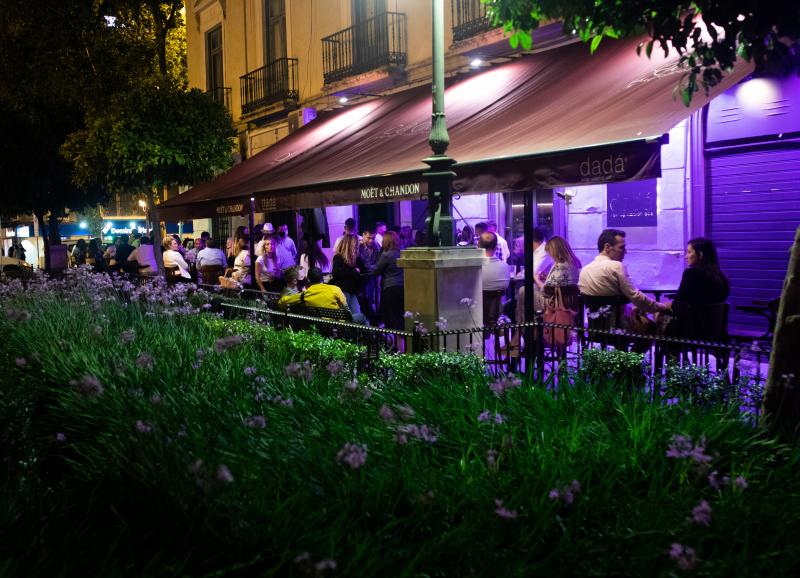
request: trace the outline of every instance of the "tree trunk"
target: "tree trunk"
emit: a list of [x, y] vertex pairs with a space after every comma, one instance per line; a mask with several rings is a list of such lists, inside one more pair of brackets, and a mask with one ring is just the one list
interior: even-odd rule
[[155, 206], [153, 190], [148, 188], [148, 205], [150, 224], [152, 228], [152, 239], [154, 250], [154, 254], [158, 268], [158, 275], [161, 277], [164, 273], [163, 257], [161, 249], [162, 245], [162, 240], [160, 222], [158, 219], [158, 213]]
[[44, 212], [35, 212], [34, 214], [39, 224], [41, 234], [43, 242], [45, 262], [44, 268], [47, 273], [51, 273], [51, 259], [50, 244], [48, 236], [49, 236], [49, 228], [45, 223]]
[[796, 232], [777, 316], [768, 378], [765, 390], [764, 403], [764, 421], [771, 434], [795, 441], [800, 435], [800, 282], [800, 226]]

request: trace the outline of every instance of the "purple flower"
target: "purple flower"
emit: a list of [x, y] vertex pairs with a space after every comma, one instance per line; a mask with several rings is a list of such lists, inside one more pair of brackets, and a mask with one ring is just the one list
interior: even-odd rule
[[498, 396], [502, 396], [509, 390], [519, 387], [522, 383], [520, 378], [516, 376], [504, 376], [489, 385], [490, 390]]
[[262, 389], [257, 389], [254, 397], [254, 401], [259, 402], [263, 401], [264, 400], [266, 395]]
[[561, 495], [559, 490], [557, 489], [552, 489], [548, 494], [548, 498], [556, 501], [560, 499]]
[[255, 382], [256, 383], [262, 385], [266, 383], [266, 377], [262, 376], [258, 375], [260, 376], [256, 376], [254, 380]]
[[338, 375], [342, 371], [344, 367], [344, 363], [339, 360], [333, 360], [328, 363], [327, 368], [328, 372], [333, 376]]
[[137, 432], [143, 434], [147, 434], [152, 432], [152, 426], [146, 422], [138, 419], [135, 423], [135, 427]]
[[478, 422], [485, 422], [489, 421], [491, 417], [491, 412], [490, 414], [489, 410], [484, 410], [479, 414], [477, 418]]
[[358, 389], [358, 381], [356, 380], [349, 380], [344, 383], [344, 388], [346, 392], [352, 393], [356, 392]]
[[255, 367], [246, 367], [244, 370], [244, 374], [247, 376], [251, 376], [256, 375], [257, 371]]
[[420, 322], [416, 322], [414, 330], [422, 336], [426, 336], [429, 332], [428, 328], [426, 327], [424, 323]]
[[191, 364], [191, 366], [193, 370], [197, 370], [202, 366], [202, 362], [200, 361], [196, 361]]
[[307, 360], [302, 363], [293, 362], [287, 365], [285, 369], [286, 375], [291, 376], [298, 377], [307, 381], [311, 380], [313, 373], [311, 362]]
[[669, 553], [670, 559], [674, 560], [680, 569], [686, 571], [693, 569], [696, 563], [695, 549], [678, 543], [672, 543]]
[[334, 570], [337, 568], [337, 564], [335, 560], [331, 559], [322, 559], [314, 565], [317, 572], [320, 573], [330, 570]]
[[492, 470], [497, 470], [497, 461], [498, 453], [495, 449], [491, 449], [487, 451], [486, 458], [487, 466]]
[[413, 318], [415, 315], [416, 314], [410, 311], [406, 311], [404, 314], [404, 318]]
[[439, 331], [444, 331], [446, 330], [448, 325], [447, 320], [443, 317], [439, 317], [438, 321], [435, 322], [434, 325]]
[[666, 456], [670, 458], [690, 458], [698, 464], [709, 464], [713, 458], [706, 453], [705, 440], [701, 439], [699, 443], [695, 445], [689, 436], [674, 435], [671, 443], [666, 452]]
[[293, 407], [293, 400], [289, 398], [284, 398], [280, 395], [276, 395], [271, 399], [272, 403], [285, 407]]
[[710, 505], [706, 500], [702, 500], [696, 507], [692, 509], [692, 521], [697, 524], [701, 524], [707, 526], [710, 524], [711, 518], [711, 509]]
[[406, 434], [397, 432], [395, 435], [395, 442], [400, 445], [404, 445], [408, 443], [408, 438]]
[[15, 363], [17, 367], [21, 368], [26, 366], [27, 362], [26, 358], [22, 357], [16, 357], [15, 359]]
[[162, 397], [158, 394], [155, 394], [150, 397], [150, 400], [151, 404], [155, 405], [159, 405], [162, 401]]
[[218, 467], [216, 476], [218, 481], [225, 483], [231, 483], [235, 480], [229, 468], [224, 464], [222, 464]]
[[357, 469], [364, 465], [367, 457], [367, 444], [346, 443], [337, 454], [337, 461], [348, 465], [353, 469]]
[[394, 413], [391, 408], [387, 404], [383, 404], [379, 410], [379, 415], [384, 422], [390, 423], [395, 421], [396, 417]]
[[735, 479], [734, 484], [735, 484], [737, 488], [742, 489], [742, 490], [747, 488], [748, 484], [746, 480], [743, 476], [737, 476]]
[[217, 353], [221, 353], [227, 350], [239, 345], [244, 342], [245, 338], [241, 335], [233, 335], [217, 339], [215, 342], [214, 348]]
[[247, 418], [244, 422], [246, 426], [255, 429], [264, 429], [266, 426], [266, 418], [261, 415], [255, 415]]
[[409, 405], [405, 404], [404, 405], [396, 406], [396, 409], [400, 415], [404, 420], [408, 420], [412, 419], [415, 415], [415, 411]]
[[569, 485], [565, 485], [561, 489], [555, 488], [548, 493], [548, 498], [552, 500], [562, 500], [565, 505], [570, 505], [574, 503], [576, 495], [581, 492], [581, 483], [574, 479]]
[[58, 432], [55, 434], [55, 438], [56, 442], [60, 443], [64, 443], [66, 440], [66, 435], [62, 432]]
[[148, 371], [152, 371], [154, 367], [154, 360], [152, 356], [145, 352], [139, 355], [135, 361], [135, 365], [141, 369], [144, 369]]
[[500, 413], [496, 413], [494, 417], [494, 420], [496, 424], [501, 424], [505, 422], [506, 421], [505, 417], [501, 414]]
[[81, 380], [72, 380], [69, 382], [71, 386], [75, 387], [78, 391], [87, 397], [94, 398], [100, 396], [105, 391], [99, 380], [95, 377], [87, 374], [82, 377]]
[[428, 443], [435, 443], [438, 438], [433, 429], [427, 425], [405, 424], [397, 427], [396, 431], [398, 436], [402, 436], [405, 441], [401, 442], [404, 443], [407, 441], [407, 435]]
[[496, 507], [495, 512], [498, 516], [504, 519], [514, 519], [518, 517], [517, 511], [510, 510], [505, 507], [503, 501], [495, 498], [495, 503]]
[[500, 315], [497, 321], [497, 325], [506, 325], [511, 323], [511, 319], [505, 315]]
[[715, 470], [710, 473], [708, 477], [708, 481], [710, 486], [715, 489], [719, 490], [723, 487], [729, 485], [730, 481], [730, 476], [725, 476], [719, 477], [718, 472]]

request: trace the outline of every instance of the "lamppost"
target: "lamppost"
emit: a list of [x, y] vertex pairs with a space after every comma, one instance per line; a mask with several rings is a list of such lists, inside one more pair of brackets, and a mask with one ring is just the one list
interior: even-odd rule
[[454, 246], [452, 210], [452, 180], [455, 175], [451, 168], [456, 161], [445, 154], [449, 144], [445, 115], [444, 90], [444, 13], [443, 0], [432, 0], [432, 124], [428, 141], [434, 154], [422, 161], [431, 168], [422, 175], [427, 179], [428, 189], [428, 215], [426, 220], [428, 246]]

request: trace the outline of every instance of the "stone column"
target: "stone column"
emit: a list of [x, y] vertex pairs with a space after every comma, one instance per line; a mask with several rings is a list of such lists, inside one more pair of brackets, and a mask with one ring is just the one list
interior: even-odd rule
[[[482, 252], [475, 247], [415, 247], [402, 250], [398, 265], [404, 269], [404, 309], [419, 314], [419, 319], [431, 333], [436, 331], [435, 323], [441, 318], [447, 319], [447, 330], [481, 327], [483, 323], [482, 314], [482, 287], [481, 272], [484, 259]], [[482, 334], [476, 332], [473, 336], [475, 347], [469, 348], [469, 337], [460, 339], [460, 349], [482, 355]], [[447, 342], [433, 343], [434, 349], [441, 348], [451, 352], [456, 350], [456, 337], [448, 337]], [[414, 331], [413, 319], [406, 319], [406, 330]], [[461, 302], [468, 298], [472, 306]]]

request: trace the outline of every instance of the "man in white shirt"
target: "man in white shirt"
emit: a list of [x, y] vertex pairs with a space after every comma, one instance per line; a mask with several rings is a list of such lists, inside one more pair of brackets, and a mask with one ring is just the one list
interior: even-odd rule
[[510, 253], [507, 241], [497, 233], [497, 223], [493, 220], [489, 220], [487, 223], [487, 230], [495, 235], [497, 239], [497, 248], [495, 256], [505, 263], [510, 255]]
[[496, 324], [500, 314], [500, 307], [503, 295], [508, 287], [510, 278], [508, 265], [495, 256], [497, 248], [497, 238], [495, 234], [490, 232], [484, 232], [479, 239], [478, 247], [483, 250], [486, 258], [482, 267], [483, 313], [483, 325], [488, 326]]
[[546, 276], [553, 264], [552, 259], [546, 251], [546, 238], [541, 228], [535, 227], [532, 232], [533, 242], [533, 265], [534, 277], [538, 277], [544, 282], [543, 276]]
[[382, 247], [382, 243], [383, 237], [387, 229], [387, 224], [381, 221], [378, 221], [375, 226], [375, 232], [374, 241], [379, 245], [377, 246]]
[[195, 265], [196, 263], [197, 254], [205, 247], [205, 240], [201, 237], [194, 240], [193, 248], [186, 252], [184, 258], [188, 264]]
[[599, 254], [593, 261], [582, 268], [579, 279], [579, 288], [581, 293], [585, 295], [602, 297], [623, 296], [639, 309], [644, 312], [659, 312], [669, 309], [669, 305], [654, 301], [645, 296], [633, 283], [630, 278], [626, 267], [622, 262], [626, 253], [625, 232], [620, 230], [612, 229], [605, 229], [598, 238], [598, 246]]
[[158, 266], [156, 260], [152, 242], [148, 237], [142, 236], [140, 241], [140, 245], [131, 252], [127, 260], [137, 262], [139, 267], [139, 274], [146, 276], [156, 276], [158, 271]]
[[280, 224], [278, 230], [278, 235], [273, 237], [275, 241], [276, 250], [279, 260], [289, 264], [285, 266], [292, 266], [297, 264], [297, 251], [295, 243], [288, 235], [288, 225], [284, 224]]
[[203, 267], [218, 266], [223, 268], [227, 267], [227, 260], [224, 252], [220, 249], [218, 247], [216, 240], [212, 238], [208, 238], [206, 242], [206, 247], [197, 252], [196, 265], [198, 270]]
[[[335, 253], [339, 243], [344, 236], [348, 234], [357, 234], [356, 223], [355, 219], [351, 218], [347, 218], [344, 224], [344, 230], [343, 235], [339, 236], [335, 241], [333, 248]], [[361, 237], [359, 236], [359, 242], [361, 241]]]

